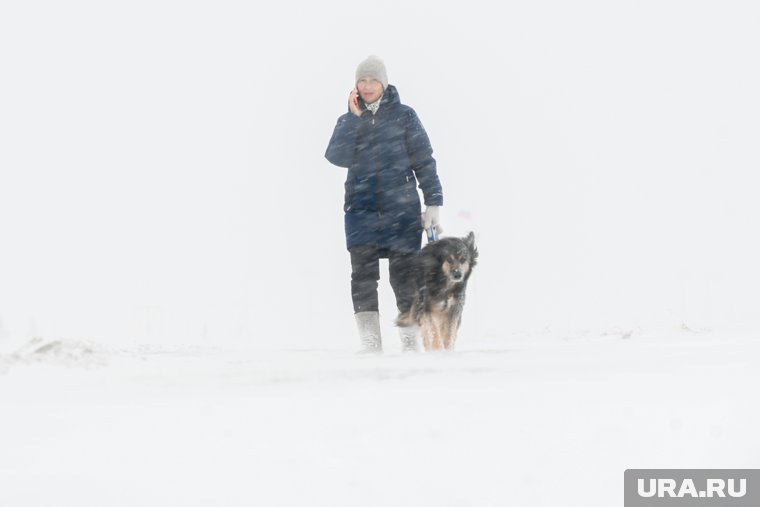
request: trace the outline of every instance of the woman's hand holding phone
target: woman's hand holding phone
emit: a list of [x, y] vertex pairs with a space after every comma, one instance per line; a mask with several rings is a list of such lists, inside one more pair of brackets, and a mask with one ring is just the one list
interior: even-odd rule
[[362, 113], [361, 109], [359, 105], [358, 94], [358, 90], [355, 88], [353, 88], [350, 93], [349, 98], [349, 108], [352, 113], [360, 117]]

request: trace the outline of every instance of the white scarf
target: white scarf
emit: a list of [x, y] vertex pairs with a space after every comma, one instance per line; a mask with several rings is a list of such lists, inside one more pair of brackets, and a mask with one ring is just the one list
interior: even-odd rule
[[371, 111], [374, 116], [379, 109], [382, 98], [382, 94], [379, 99], [374, 102], [370, 104], [366, 104], [367, 109]]

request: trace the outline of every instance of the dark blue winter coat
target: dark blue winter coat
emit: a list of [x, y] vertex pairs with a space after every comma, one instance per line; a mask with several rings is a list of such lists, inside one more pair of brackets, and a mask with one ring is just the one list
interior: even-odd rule
[[369, 245], [400, 252], [408, 252], [420, 250], [422, 237], [421, 207], [418, 193], [416, 189], [418, 182], [427, 206], [443, 205], [442, 191], [429, 139], [413, 108], [401, 104], [396, 88], [390, 84], [383, 94], [378, 111], [374, 116], [360, 99], [360, 106], [363, 110], [361, 118], [350, 112], [340, 116], [325, 154], [331, 163], [348, 169], [345, 185], [344, 209], [347, 249], [362, 245]]

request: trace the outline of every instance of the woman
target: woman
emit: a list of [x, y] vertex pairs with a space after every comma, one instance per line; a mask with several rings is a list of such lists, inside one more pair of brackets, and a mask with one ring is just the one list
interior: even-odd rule
[[[391, 283], [399, 312], [407, 312], [414, 294], [409, 271], [412, 257], [421, 248], [422, 230], [438, 225], [440, 207], [443, 203], [442, 191], [429, 139], [414, 110], [401, 103], [396, 88], [389, 84], [384, 63], [377, 56], [370, 56], [358, 65], [355, 76], [356, 87], [349, 94], [349, 111], [339, 117], [325, 155], [332, 164], [348, 168], [344, 201], [346, 244], [351, 256], [352, 273], [351, 292], [363, 352], [382, 352], [378, 308], [379, 258], [388, 258]], [[400, 328], [403, 350], [416, 350], [417, 328]], [[426, 207], [422, 222], [420, 218], [421, 207], [416, 185], [422, 190]]]

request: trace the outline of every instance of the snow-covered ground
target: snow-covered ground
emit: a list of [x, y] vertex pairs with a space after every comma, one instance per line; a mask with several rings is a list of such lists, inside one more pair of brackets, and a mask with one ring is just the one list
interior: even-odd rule
[[307, 349], [178, 347], [135, 347], [120, 349], [73, 341], [31, 343], [0, 355], [0, 505], [7, 506], [360, 506], [622, 506], [623, 471], [628, 468], [752, 468], [760, 457], [760, 409], [757, 403], [759, 340], [750, 337], [701, 334], [685, 331], [669, 335], [539, 336], [464, 340], [455, 353], [402, 355], [389, 337], [385, 356], [356, 356], [352, 347]]
[[[760, 259], [758, 181], [760, 125], [759, 2], [598, 2], [408, 2], [364, 4], [343, 0], [280, 2], [43, 2], [0, 1], [0, 507], [228, 506], [620, 506], [625, 468], [760, 468], [757, 393], [760, 347]], [[346, 173], [322, 157], [338, 116], [345, 112], [356, 64], [372, 52], [382, 56], [404, 103], [416, 109], [431, 139], [445, 196], [441, 222], [448, 236], [475, 231], [481, 258], [470, 282], [461, 341], [455, 354], [401, 355], [389, 322], [396, 311], [384, 260], [379, 298], [388, 352], [382, 357], [356, 356], [342, 205]]]

